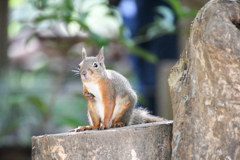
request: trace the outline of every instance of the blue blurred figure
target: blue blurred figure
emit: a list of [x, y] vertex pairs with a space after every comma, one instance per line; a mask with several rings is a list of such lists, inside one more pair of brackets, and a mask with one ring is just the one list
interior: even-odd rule
[[[166, 1], [162, 0], [120, 0], [118, 5], [124, 21], [124, 24], [128, 27], [131, 32], [130, 37], [135, 37], [145, 33], [140, 32], [142, 27], [146, 26], [148, 24], [153, 22], [155, 16], [159, 16], [164, 17], [156, 12], [156, 7], [161, 6], [167, 7], [172, 10], [170, 5]], [[144, 59], [138, 56], [131, 54], [131, 61], [132, 59], [134, 69], [137, 75], [138, 81], [138, 92], [144, 97], [147, 102], [143, 104], [137, 104], [140, 106], [147, 107], [152, 113], [156, 115], [156, 99], [158, 95], [156, 95], [156, 74], [157, 64], [153, 64], [148, 62]], [[161, 60], [166, 59], [178, 59], [178, 49], [177, 36], [176, 32], [171, 34], [167, 34], [144, 43], [138, 44], [138, 46], [153, 53], [155, 55]], [[174, 15], [175, 22], [176, 24], [176, 15]]]

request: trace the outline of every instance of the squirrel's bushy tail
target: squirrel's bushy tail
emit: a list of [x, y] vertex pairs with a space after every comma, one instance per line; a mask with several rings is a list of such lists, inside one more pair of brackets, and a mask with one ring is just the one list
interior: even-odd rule
[[137, 124], [148, 123], [155, 122], [164, 121], [167, 120], [161, 117], [155, 116], [150, 114], [149, 111], [143, 108], [134, 108], [133, 110], [131, 123], [130, 124], [132, 125]]

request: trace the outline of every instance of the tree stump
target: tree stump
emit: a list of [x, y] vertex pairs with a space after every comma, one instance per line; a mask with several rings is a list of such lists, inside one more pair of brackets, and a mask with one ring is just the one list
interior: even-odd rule
[[75, 133], [71, 132], [59, 134], [47, 135], [42, 136], [32, 137], [32, 159], [37, 160], [42, 160], [44, 159], [49, 160], [53, 159], [60, 160], [145, 160], [149, 159], [160, 160], [166, 160], [171, 159], [171, 152], [172, 130], [172, 121], [166, 121], [162, 122], [159, 122], [129, 126], [121, 128], [102, 130], [104, 131], [88, 131]]
[[224, 159], [229, 160], [240, 160], [240, 0], [211, 0], [200, 10], [191, 25], [190, 37], [185, 49], [181, 55], [180, 59], [172, 69], [169, 79], [170, 92], [172, 100], [174, 120], [173, 125], [172, 159], [186, 159], [220, 160]]

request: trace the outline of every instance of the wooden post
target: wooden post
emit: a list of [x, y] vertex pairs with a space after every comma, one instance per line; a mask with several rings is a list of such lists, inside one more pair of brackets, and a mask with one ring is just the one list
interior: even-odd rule
[[240, 0], [211, 0], [199, 11], [191, 26], [190, 37], [178, 63], [172, 69], [169, 79], [170, 92], [172, 100], [174, 119], [173, 124], [172, 159], [185, 159], [183, 160], [194, 159], [213, 160], [217, 159], [236, 160], [240, 159]]
[[104, 131], [88, 131], [76, 133], [71, 132], [65, 133], [32, 137], [32, 159], [37, 160], [47, 159], [68, 160], [145, 160], [149, 159], [160, 160], [167, 160], [171, 159], [171, 151], [172, 129], [172, 121], [166, 121], [164, 122], [159, 122], [129, 126], [120, 128], [103, 130]]

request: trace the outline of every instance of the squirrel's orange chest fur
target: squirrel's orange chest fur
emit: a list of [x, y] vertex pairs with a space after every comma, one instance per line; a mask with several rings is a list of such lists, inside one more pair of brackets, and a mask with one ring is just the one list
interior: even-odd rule
[[103, 122], [106, 120], [108, 121], [108, 125], [110, 125], [106, 127], [111, 127], [112, 123], [112, 122], [114, 119], [115, 118], [120, 106], [118, 105], [116, 105], [118, 97], [116, 97], [115, 90], [111, 78], [107, 78], [111, 75], [111, 73], [107, 73], [108, 75], [109, 76], [104, 78], [106, 79], [102, 79], [96, 82], [86, 82], [86, 81], [83, 83], [86, 88], [86, 90], [94, 96], [94, 108], [95, 108], [97, 112], [96, 113], [99, 119]]
[[101, 93], [99, 84], [92, 82], [85, 82], [84, 85], [87, 88], [88, 92], [89, 92], [94, 95], [95, 105], [95, 107], [97, 111], [99, 117], [102, 121], [104, 118], [104, 107], [102, 101], [103, 101], [102, 92]]

